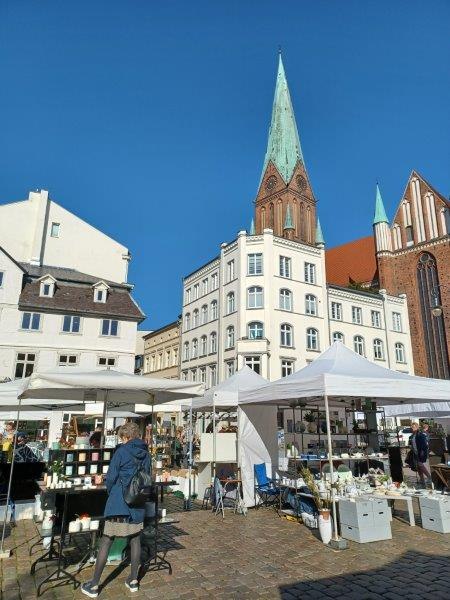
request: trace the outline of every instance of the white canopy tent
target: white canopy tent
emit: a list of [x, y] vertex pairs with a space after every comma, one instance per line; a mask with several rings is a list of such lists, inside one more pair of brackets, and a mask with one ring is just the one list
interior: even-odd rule
[[[450, 395], [450, 381], [424, 378], [394, 371], [371, 362], [349, 349], [341, 342], [335, 342], [314, 361], [294, 374], [243, 393], [240, 401], [242, 405], [289, 404], [302, 398], [308, 398], [311, 403], [324, 405], [326, 414], [328, 451], [330, 458], [333, 453], [332, 446], [329, 408], [331, 400], [344, 403], [353, 398], [369, 398], [382, 405], [397, 404], [401, 401], [412, 403], [420, 403], [424, 401], [448, 402]], [[338, 540], [335, 503], [333, 495], [334, 539]], [[330, 459], [330, 476], [333, 481], [333, 463]]]
[[213, 415], [213, 465], [215, 470], [216, 454], [216, 409], [236, 410], [238, 418], [237, 460], [241, 475], [244, 505], [248, 507], [254, 506], [254, 464], [265, 463], [270, 472], [277, 458], [277, 447], [275, 438], [277, 410], [275, 406], [251, 406], [241, 407], [240, 402], [243, 393], [267, 383], [265, 379], [248, 367], [244, 366], [232, 376], [208, 391], [204, 396], [192, 400], [192, 410], [199, 411], [211, 410]]
[[421, 418], [448, 418], [450, 415], [450, 401], [446, 402], [440, 402], [421, 403], [413, 404], [407, 404], [389, 405], [384, 408], [386, 418], [387, 417], [399, 417], [403, 416]]

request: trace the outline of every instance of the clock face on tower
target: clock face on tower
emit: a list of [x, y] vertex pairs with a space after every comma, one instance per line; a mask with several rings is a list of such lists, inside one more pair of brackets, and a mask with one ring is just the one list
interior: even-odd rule
[[307, 187], [307, 183], [305, 178], [301, 175], [297, 175], [296, 180], [296, 182], [300, 192], [301, 192], [305, 191]]
[[265, 187], [267, 191], [270, 191], [274, 189], [277, 182], [277, 180], [276, 176], [273, 175], [269, 177], [266, 182]]

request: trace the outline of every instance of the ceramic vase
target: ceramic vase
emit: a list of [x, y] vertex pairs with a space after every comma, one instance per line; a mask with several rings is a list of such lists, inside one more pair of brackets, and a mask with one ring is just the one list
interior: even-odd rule
[[319, 514], [318, 521], [319, 531], [323, 544], [327, 544], [330, 542], [332, 535], [332, 521], [329, 509], [325, 509], [320, 511], [319, 510]]
[[313, 422], [309, 422], [308, 425], [308, 432], [311, 433], [317, 433], [317, 424]]

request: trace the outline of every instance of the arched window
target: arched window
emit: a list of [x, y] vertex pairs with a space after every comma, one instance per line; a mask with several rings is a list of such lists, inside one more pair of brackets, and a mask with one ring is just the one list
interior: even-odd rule
[[332, 337], [333, 342], [339, 341], [343, 343], [344, 343], [344, 334], [340, 332], [333, 332]]
[[210, 335], [210, 352], [212, 353], [216, 353], [217, 351], [217, 336], [216, 332], [212, 332]]
[[202, 324], [207, 324], [208, 320], [208, 309], [207, 305], [203, 305], [201, 309], [201, 314]]
[[384, 360], [384, 350], [383, 341], [379, 339], [375, 339], [373, 342], [373, 345], [374, 359], [380, 360]]
[[314, 328], [308, 328], [306, 331], [306, 345], [308, 350], [319, 350], [319, 337], [318, 330]]
[[196, 308], [193, 312], [193, 326], [194, 328], [199, 326], [199, 310], [197, 309]]
[[248, 289], [247, 296], [247, 306], [250, 310], [250, 308], [263, 308], [263, 288], [258, 286], [253, 286]]
[[399, 363], [406, 363], [406, 358], [405, 349], [403, 344], [399, 342], [395, 343], [395, 350], [396, 362]]
[[355, 335], [353, 339], [354, 343], [354, 351], [359, 354], [363, 356], [365, 355], [365, 353], [364, 340], [362, 336], [357, 335], [356, 337]]
[[280, 342], [281, 346], [290, 347], [294, 346], [293, 345], [293, 327], [290, 325], [285, 323], [281, 325], [280, 332]]
[[190, 329], [191, 317], [190, 313], [186, 313], [185, 318], [185, 331], [188, 331]]
[[226, 348], [228, 349], [234, 347], [235, 343], [235, 330], [233, 326], [229, 326], [226, 331]]
[[230, 314], [234, 312], [235, 310], [235, 294], [234, 292], [230, 292], [227, 296], [227, 314]]
[[191, 358], [193, 358], [193, 359], [198, 357], [198, 338], [197, 340], [196, 338], [192, 340], [192, 351]]
[[190, 356], [189, 349], [189, 342], [185, 342], [184, 345], [184, 351], [183, 356], [184, 360], [189, 360]]
[[286, 289], [282, 289], [280, 290], [279, 299], [279, 306], [281, 310], [292, 311], [292, 293], [290, 290]]
[[211, 320], [214, 320], [218, 318], [218, 304], [216, 300], [215, 300], [211, 302]]
[[443, 313], [435, 315], [431, 312], [433, 307], [442, 305], [441, 291], [446, 288], [440, 286], [438, 271], [435, 257], [427, 252], [420, 254], [417, 270], [417, 279], [419, 296], [421, 309], [422, 323], [424, 333], [423, 338], [427, 358], [428, 370], [428, 376], [435, 378], [450, 379], [449, 357], [447, 347], [447, 341]]
[[248, 324], [248, 338], [253, 340], [256, 339], [262, 339], [264, 335], [264, 331], [263, 324], [260, 322], [252, 322]]
[[317, 297], [311, 294], [307, 294], [305, 297], [305, 311], [307, 315], [317, 316]]
[[207, 337], [208, 336], [204, 335], [201, 337], [200, 344], [200, 354], [201, 356], [205, 356], [207, 353]]

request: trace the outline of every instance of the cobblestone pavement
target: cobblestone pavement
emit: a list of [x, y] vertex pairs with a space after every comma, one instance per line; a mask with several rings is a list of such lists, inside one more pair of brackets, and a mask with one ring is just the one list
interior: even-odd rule
[[[164, 544], [173, 567], [172, 576], [165, 571], [146, 573], [141, 582], [140, 592], [132, 595], [123, 585], [129, 569], [111, 566], [106, 567], [103, 579], [106, 583], [99, 597], [106, 599], [136, 597], [148, 599], [241, 598], [321, 599], [328, 598], [396, 600], [402, 598], [438, 599], [450, 597], [450, 536], [426, 531], [419, 526], [412, 528], [401, 520], [393, 519], [393, 540], [361, 545], [352, 542], [346, 551], [334, 552], [324, 546], [305, 526], [280, 518], [270, 509], [251, 510], [246, 517], [227, 513], [224, 521], [207, 511], [182, 512], [172, 501], [169, 505], [178, 522], [165, 528]], [[36, 586], [50, 571], [51, 565], [41, 566], [34, 577], [30, 575], [29, 547], [38, 538], [33, 521], [21, 521], [8, 538], [8, 546], [14, 549], [13, 557], [0, 563], [2, 600], [25, 600], [36, 598]], [[66, 585], [58, 588], [48, 588], [42, 597], [46, 599], [61, 599], [84, 598], [80, 591]], [[88, 580], [93, 568], [87, 567], [80, 573], [81, 582]], [[75, 562], [81, 548], [74, 547], [69, 559]]]

